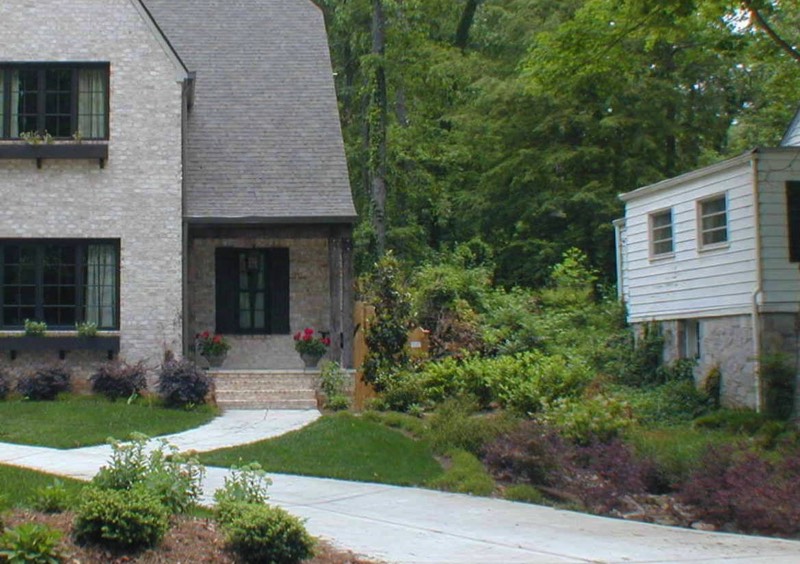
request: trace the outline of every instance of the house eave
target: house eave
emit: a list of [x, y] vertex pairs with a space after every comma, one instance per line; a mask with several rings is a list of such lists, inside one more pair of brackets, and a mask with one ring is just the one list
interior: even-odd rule
[[143, 0], [130, 0], [145, 22], [148, 26], [166, 54], [176, 67], [177, 72], [176, 81], [183, 82], [195, 77], [190, 72], [177, 51], [174, 47], [153, 16]]
[[229, 217], [188, 216], [183, 219], [190, 225], [199, 225], [203, 224], [212, 225], [278, 225], [301, 224], [352, 224], [356, 222], [358, 216], [287, 216], [273, 217], [263, 216]]
[[632, 200], [664, 190], [689, 181], [698, 179], [735, 167], [752, 160], [755, 154], [763, 150], [757, 148], [752, 150], [748, 151], [737, 157], [699, 169], [694, 170], [653, 184], [647, 185], [632, 191], [618, 195], [618, 197], [621, 201], [626, 203]]

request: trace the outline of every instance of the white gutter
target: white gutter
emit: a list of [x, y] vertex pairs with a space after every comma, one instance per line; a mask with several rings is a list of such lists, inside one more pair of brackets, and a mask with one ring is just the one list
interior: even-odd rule
[[753, 208], [755, 228], [756, 285], [752, 294], [752, 317], [754, 364], [756, 411], [761, 414], [762, 408], [761, 352], [761, 339], [759, 307], [759, 301], [763, 296], [763, 277], [761, 245], [760, 206], [760, 201], [758, 177], [759, 159], [759, 154], [753, 151], [751, 160], [752, 174], [752, 180], [754, 203]]
[[617, 296], [620, 301], [624, 301], [624, 294], [623, 287], [624, 283], [623, 278], [623, 252], [622, 231], [625, 226], [625, 218], [621, 218], [613, 221], [615, 236], [616, 271], [617, 283]]

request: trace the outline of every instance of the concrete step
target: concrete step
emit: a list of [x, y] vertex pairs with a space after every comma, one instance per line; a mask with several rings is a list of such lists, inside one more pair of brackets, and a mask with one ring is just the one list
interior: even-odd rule
[[217, 386], [230, 387], [234, 386], [239, 387], [246, 386], [262, 388], [315, 388], [318, 381], [318, 375], [311, 373], [302, 373], [266, 372], [258, 373], [250, 371], [248, 372], [226, 372], [215, 372], [211, 374]]
[[253, 401], [246, 399], [238, 399], [236, 400], [226, 400], [223, 402], [217, 401], [218, 406], [223, 409], [273, 409], [277, 410], [281, 409], [304, 410], [317, 408], [317, 404], [315, 399], [270, 400], [260, 401]]
[[250, 399], [257, 401], [275, 399], [307, 399], [316, 397], [313, 389], [266, 390], [256, 389], [244, 389], [240, 390], [222, 389], [217, 388], [216, 393], [217, 401], [232, 399]]

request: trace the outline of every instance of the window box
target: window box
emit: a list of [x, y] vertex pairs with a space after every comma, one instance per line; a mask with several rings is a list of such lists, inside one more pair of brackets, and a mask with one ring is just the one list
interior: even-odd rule
[[8, 336], [0, 337], [0, 351], [10, 352], [11, 361], [15, 359], [18, 351], [49, 351], [54, 350], [59, 351], [59, 358], [64, 359], [68, 351], [82, 350], [101, 351], [106, 351], [109, 359], [113, 359], [114, 355], [120, 351], [120, 338], [116, 335], [98, 335], [93, 337], [71, 336], [33, 336], [24, 335], [20, 336]]
[[32, 144], [24, 143], [8, 143], [0, 144], [0, 159], [36, 159], [38, 168], [41, 168], [43, 159], [97, 159], [101, 168], [105, 167], [105, 162], [108, 158], [108, 142], [103, 142], [79, 143]]

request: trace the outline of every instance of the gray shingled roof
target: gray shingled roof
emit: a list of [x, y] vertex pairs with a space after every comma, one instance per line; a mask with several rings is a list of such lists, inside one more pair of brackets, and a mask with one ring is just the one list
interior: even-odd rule
[[355, 217], [341, 132], [323, 14], [308, 0], [143, 0], [146, 7], [196, 79], [194, 105], [188, 117], [186, 177], [186, 217], [191, 219], [297, 221], [349, 221]]

